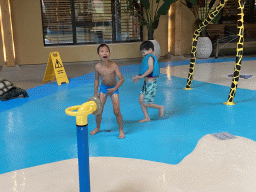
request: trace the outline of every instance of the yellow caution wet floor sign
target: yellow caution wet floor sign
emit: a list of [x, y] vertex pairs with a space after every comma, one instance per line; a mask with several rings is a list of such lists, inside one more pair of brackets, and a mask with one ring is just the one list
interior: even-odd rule
[[49, 55], [47, 66], [44, 77], [43, 82], [44, 83], [47, 81], [54, 81], [56, 75], [57, 84], [60, 85], [63, 83], [69, 83], [64, 67], [61, 60], [60, 56], [58, 52], [51, 52]]

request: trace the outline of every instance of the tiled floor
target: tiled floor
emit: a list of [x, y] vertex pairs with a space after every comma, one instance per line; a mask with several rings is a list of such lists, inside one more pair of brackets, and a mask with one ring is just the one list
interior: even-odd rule
[[[240, 79], [235, 99], [236, 105], [228, 106], [222, 104], [227, 99], [232, 79], [226, 76], [233, 73], [234, 63], [234, 58], [199, 60], [196, 66], [191, 92], [184, 89], [188, 72], [189, 57], [179, 57], [182, 59], [162, 60], [161, 67], [161, 75], [158, 80], [158, 90], [156, 102], [165, 106], [165, 115], [162, 119], [157, 119], [158, 111], [150, 110], [151, 122], [140, 124], [136, 121], [143, 117], [138, 101], [138, 93], [141, 87], [140, 83], [132, 84], [131, 77], [135, 74], [140, 60], [132, 60], [128, 63], [120, 62], [120, 68], [125, 78], [125, 82], [120, 89], [120, 100], [126, 138], [122, 140], [118, 140], [118, 130], [110, 101], [107, 102], [103, 113], [102, 132], [94, 136], [89, 136], [91, 192], [130, 192], [134, 191], [171, 192], [223, 192], [254, 192], [256, 187], [256, 171], [255, 160], [256, 156], [255, 111], [254, 107], [256, 103], [255, 82], [255, 56], [250, 56], [243, 59], [241, 74], [250, 74], [254, 77], [250, 79]], [[42, 81], [46, 65], [38, 66], [21, 66], [19, 70], [0, 71], [0, 76], [13, 82], [16, 86], [28, 89], [30, 97], [26, 99], [19, 98], [5, 102], [0, 102], [1, 109], [0, 116], [0, 147], [1, 151], [0, 158], [0, 191], [43, 192], [64, 192], [79, 191], [78, 168], [76, 145], [76, 133], [72, 125], [75, 125], [75, 119], [64, 114], [65, 108], [77, 104], [81, 104], [90, 96], [93, 89], [93, 64], [65, 64], [65, 68], [71, 84], [59, 86], [55, 82], [42, 86]], [[219, 132], [229, 132], [237, 137], [233, 139], [219, 140], [210, 134]], [[95, 116], [88, 116], [89, 130], [95, 128]]]

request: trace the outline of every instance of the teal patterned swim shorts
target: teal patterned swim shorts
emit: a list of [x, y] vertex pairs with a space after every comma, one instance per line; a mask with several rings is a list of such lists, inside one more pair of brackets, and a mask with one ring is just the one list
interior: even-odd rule
[[144, 96], [144, 102], [148, 104], [150, 104], [154, 103], [154, 99], [156, 94], [157, 87], [157, 83], [156, 81], [152, 82], [147, 82], [145, 80], [142, 88], [140, 94], [143, 94]]

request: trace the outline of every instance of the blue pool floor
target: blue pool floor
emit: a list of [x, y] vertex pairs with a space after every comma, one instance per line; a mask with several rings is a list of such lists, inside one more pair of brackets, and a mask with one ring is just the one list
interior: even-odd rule
[[[140, 159], [171, 164], [178, 164], [186, 156], [193, 151], [199, 139], [208, 134], [222, 132], [228, 132], [234, 135], [246, 137], [256, 141], [256, 133], [254, 129], [256, 121], [254, 117], [256, 100], [256, 94], [254, 90], [238, 89], [235, 97], [236, 105], [232, 106], [222, 105], [227, 100], [230, 87], [193, 80], [192, 84], [193, 90], [184, 90], [187, 79], [174, 76], [170, 80], [163, 74], [157, 79], [158, 87], [155, 103], [166, 106], [164, 117], [158, 118], [158, 110], [148, 109], [152, 121], [145, 123], [136, 122], [144, 117], [138, 101], [140, 91], [143, 81], [141, 80], [136, 84], [132, 83], [132, 76], [137, 74], [138, 65], [120, 66], [125, 82], [119, 89], [120, 101], [120, 107], [123, 118], [125, 139], [118, 139], [119, 132], [117, 123], [114, 115], [110, 98], [108, 98], [104, 109], [101, 127], [101, 132], [93, 136], [89, 135], [89, 147], [90, 157], [118, 157]], [[77, 158], [76, 122], [74, 117], [65, 115], [65, 109], [71, 106], [84, 104], [93, 94], [94, 86], [94, 72], [79, 77], [70, 79], [70, 83], [58, 86], [56, 82], [51, 83], [27, 90], [30, 98], [19, 98], [4, 102], [0, 101], [0, 150], [0, 174], [35, 166], [63, 160]], [[88, 132], [96, 128], [95, 115], [88, 115]], [[188, 61], [183, 62], [161, 63], [161, 67], [184, 65], [188, 65]], [[212, 60], [198, 61], [200, 65]], [[219, 62], [223, 60], [213, 60]]]

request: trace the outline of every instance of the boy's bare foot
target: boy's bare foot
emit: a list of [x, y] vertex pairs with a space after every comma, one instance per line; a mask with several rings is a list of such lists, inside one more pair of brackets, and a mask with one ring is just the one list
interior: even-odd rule
[[120, 139], [126, 138], [125, 137], [125, 135], [123, 131], [120, 131], [119, 138]]
[[94, 135], [100, 131], [100, 128], [95, 128], [94, 130], [89, 133], [92, 135]]
[[150, 122], [150, 118], [146, 118], [138, 121], [139, 123], [146, 122]]
[[164, 114], [164, 106], [162, 106], [159, 110], [159, 117], [162, 117]]

